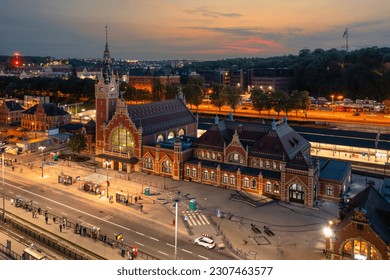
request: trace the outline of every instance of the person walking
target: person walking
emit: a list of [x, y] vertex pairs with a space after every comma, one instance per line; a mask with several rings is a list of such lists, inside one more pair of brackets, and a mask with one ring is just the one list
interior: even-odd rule
[[62, 232], [62, 228], [63, 228], [61, 223], [59, 226], [60, 232]]
[[45, 220], [46, 224], [48, 224], [48, 217], [46, 215]]

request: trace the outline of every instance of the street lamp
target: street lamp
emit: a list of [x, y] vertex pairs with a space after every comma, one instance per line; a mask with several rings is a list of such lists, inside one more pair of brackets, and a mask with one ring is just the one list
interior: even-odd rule
[[108, 168], [111, 164], [111, 161], [107, 160], [105, 162], [106, 167], [107, 183], [107, 198], [109, 198], [109, 185], [110, 185], [108, 173]]
[[334, 110], [334, 95], [331, 95], [332, 103], [331, 101], [332, 112], [333, 114]]
[[46, 147], [45, 146], [41, 146], [40, 145], [39, 150], [41, 150], [42, 156], [42, 163], [41, 170], [42, 168], [41, 177], [43, 177], [43, 173], [44, 161], [44, 156], [43, 152]]

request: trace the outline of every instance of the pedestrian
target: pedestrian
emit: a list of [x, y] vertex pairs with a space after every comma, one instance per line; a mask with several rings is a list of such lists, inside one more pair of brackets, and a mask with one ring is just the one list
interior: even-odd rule
[[56, 217], [53, 217], [53, 223], [56, 223]]
[[41, 208], [39, 206], [38, 211], [39, 216], [41, 213]]
[[141, 203], [140, 207], [140, 211], [143, 212], [143, 205]]
[[48, 217], [46, 215], [45, 220], [46, 224], [48, 224]]
[[62, 232], [62, 224], [59, 225], [60, 232]]
[[67, 219], [63, 218], [63, 228], [67, 227], [66, 226], [66, 220]]
[[138, 199], [136, 195], [135, 200], [135, 202], [136, 204]]

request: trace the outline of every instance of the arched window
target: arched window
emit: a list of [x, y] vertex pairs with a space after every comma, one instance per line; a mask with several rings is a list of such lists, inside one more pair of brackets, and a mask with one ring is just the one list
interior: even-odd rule
[[251, 183], [251, 187], [252, 189], [256, 189], [257, 187], [257, 183], [255, 179], [252, 179]]
[[233, 153], [229, 155], [228, 160], [229, 162], [236, 163], [241, 163], [241, 164], [243, 163], [243, 159], [241, 155], [238, 153]]
[[111, 142], [110, 140], [111, 149], [114, 151], [124, 153], [132, 152], [134, 150], [135, 142], [134, 144], [134, 139], [131, 133], [131, 132], [124, 128], [116, 128], [118, 129], [114, 130], [111, 136]]
[[217, 156], [217, 161], [220, 161], [221, 159], [221, 154], [218, 153]]
[[208, 177], [209, 173], [207, 170], [204, 170], [203, 174], [203, 178], [204, 180], [208, 180], [209, 178], [208, 179], [209, 175]]
[[225, 173], [223, 176], [223, 182], [224, 184], [228, 184], [228, 175]]
[[274, 193], [279, 193], [280, 192], [280, 188], [278, 183], [275, 183], [274, 186]]
[[162, 172], [165, 173], [169, 173], [169, 175], [172, 171], [172, 165], [170, 161], [168, 160], [166, 160], [162, 162]]
[[190, 176], [190, 168], [188, 167], [186, 167], [186, 176]]
[[277, 163], [276, 162], [272, 162], [273, 169], [276, 169], [277, 167]]
[[343, 249], [343, 255], [350, 256], [353, 258], [351, 259], [360, 260], [379, 260], [380, 258], [375, 247], [371, 244], [363, 240], [356, 239], [348, 241], [344, 244]]
[[235, 177], [236, 176], [232, 175], [230, 177], [230, 183], [231, 185], [235, 185]]
[[257, 160], [256, 159], [252, 159], [252, 166], [257, 166]]
[[176, 132], [172, 131], [168, 134], [168, 139], [176, 138], [175, 137], [175, 133]]
[[249, 186], [249, 180], [246, 176], [244, 179], [244, 188], [248, 188]]
[[261, 160], [259, 160], [259, 167], [262, 168], [263, 166], [263, 161]]
[[214, 171], [211, 171], [210, 174], [210, 181], [214, 181], [215, 179], [215, 175]]
[[267, 159], [266, 164], [266, 168], [269, 168], [270, 167], [270, 163]]
[[181, 128], [178, 133], [179, 136], [181, 136], [185, 135], [185, 130], [182, 128]]
[[144, 157], [144, 168], [146, 169], [153, 170], [153, 161], [150, 157], [146, 157], [145, 159]]
[[158, 142], [156, 143], [164, 141], [164, 137], [161, 133], [160, 136], [159, 134], [156, 140]]
[[206, 158], [209, 159], [210, 157], [210, 152], [208, 150], [206, 153]]
[[214, 152], [211, 154], [211, 157], [214, 161], [216, 158], [216, 154]]
[[192, 168], [192, 177], [196, 177], [197, 174], [196, 169], [197, 168]]
[[266, 184], [266, 192], [271, 192], [271, 182], [267, 181]]

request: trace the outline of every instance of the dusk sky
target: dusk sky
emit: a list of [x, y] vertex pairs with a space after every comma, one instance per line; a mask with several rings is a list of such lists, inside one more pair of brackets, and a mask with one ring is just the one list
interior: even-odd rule
[[321, 48], [326, 50], [333, 48], [341, 49], [346, 42], [342, 36], [347, 26], [349, 30], [349, 49], [356, 49], [373, 46], [390, 47], [390, 2], [386, 0], [318, 0], [314, 1], [302, 0], [289, 1], [285, 0], [262, 1], [258, 0], [146, 0], [142, 1], [132, 0], [0, 0], [0, 55], [11, 55], [16, 51], [27, 56], [52, 56], [58, 58], [102, 58], [105, 42], [105, 24], [108, 26], [109, 49], [113, 58], [150, 60], [171, 59], [218, 59], [240, 57], [268, 57], [278, 55], [298, 54], [299, 50]]

